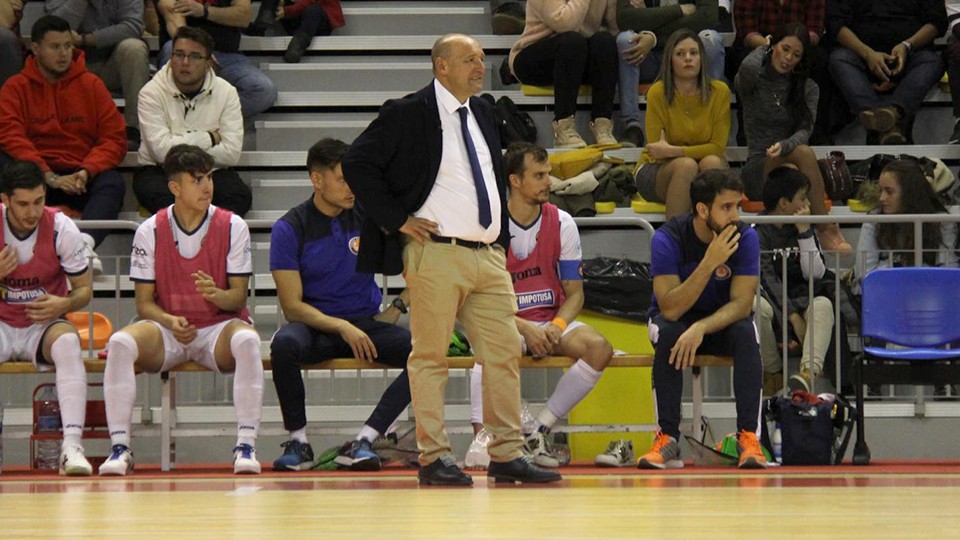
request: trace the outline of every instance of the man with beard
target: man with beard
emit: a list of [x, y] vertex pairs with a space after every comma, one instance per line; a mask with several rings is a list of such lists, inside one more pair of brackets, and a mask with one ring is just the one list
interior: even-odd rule
[[653, 375], [659, 430], [651, 450], [639, 458], [637, 466], [643, 469], [682, 468], [679, 445], [681, 409], [682, 370], [691, 366], [698, 352], [732, 356], [734, 360], [734, 390], [736, 401], [739, 468], [766, 468], [766, 461], [758, 440], [762, 371], [757, 334], [752, 315], [752, 305], [759, 283], [759, 244], [757, 232], [738, 221], [743, 188], [741, 181], [732, 171], [718, 169], [703, 172], [693, 179], [690, 190], [692, 209], [690, 214], [672, 218], [654, 234], [651, 246], [651, 272], [654, 292], [648, 312], [650, 337], [655, 349]]
[[59, 464], [60, 475], [89, 476], [93, 472], [81, 445], [86, 410], [87, 382], [78, 331], [62, 317], [67, 313], [85, 308], [92, 296], [91, 277], [87, 266], [81, 234], [72, 220], [56, 209], [45, 206], [46, 188], [42, 171], [33, 162], [17, 161], [7, 167], [0, 178], [0, 294], [0, 363], [10, 360], [30, 360], [40, 372], [56, 368], [56, 385], [63, 431], [63, 441]]
[[[0, 93], [0, 171], [9, 160], [32, 161], [43, 171], [47, 186], [46, 203], [50, 206], [66, 206], [81, 212], [82, 220], [115, 220], [121, 208], [125, 191], [125, 181], [116, 169], [126, 153], [125, 123], [104, 83], [95, 75], [86, 70], [84, 52], [74, 48], [70, 25], [63, 19], [52, 14], [38, 19], [31, 29], [32, 53], [21, 72], [7, 80]], [[92, 249], [108, 235], [108, 229], [92, 229], [82, 234], [95, 275], [100, 269], [100, 263]]]
[[231, 167], [238, 164], [241, 154], [244, 132], [240, 101], [236, 88], [215, 73], [213, 56], [214, 44], [212, 37], [202, 29], [186, 26], [180, 28], [174, 38], [171, 59], [141, 91], [138, 112], [143, 138], [138, 155], [140, 166], [134, 176], [133, 186], [138, 202], [152, 214], [173, 203], [174, 198], [168, 187], [168, 178], [161, 166], [170, 148], [180, 143], [199, 147], [212, 156], [215, 163], [213, 204], [243, 217], [252, 205], [251, 190]]

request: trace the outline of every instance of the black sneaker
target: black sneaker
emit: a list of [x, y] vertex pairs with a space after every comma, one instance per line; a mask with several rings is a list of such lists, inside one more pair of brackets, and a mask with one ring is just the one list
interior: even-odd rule
[[343, 446], [339, 454], [334, 460], [336, 464], [350, 469], [356, 471], [379, 471], [381, 467], [381, 461], [378, 455], [373, 451], [371, 442], [364, 437], [359, 440], [354, 440], [347, 443]]
[[619, 138], [619, 141], [624, 148], [640, 148], [645, 146], [645, 136], [641, 127], [639, 124], [629, 124], [622, 132]]
[[960, 118], [958, 118], [955, 123], [954, 127], [953, 132], [947, 144], [960, 144]]
[[492, 30], [495, 35], [517, 35], [522, 34], [525, 24], [525, 11], [519, 2], [509, 2], [499, 6], [493, 13], [491, 22]]
[[273, 469], [276, 471], [297, 471], [310, 469], [313, 464], [314, 456], [312, 448], [309, 443], [302, 443], [297, 440], [290, 440], [280, 445], [284, 448], [284, 454], [273, 462]]

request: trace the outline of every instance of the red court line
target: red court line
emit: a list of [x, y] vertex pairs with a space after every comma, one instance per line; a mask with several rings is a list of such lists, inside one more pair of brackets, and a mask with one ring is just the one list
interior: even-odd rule
[[[546, 486], [523, 486], [528, 487], [572, 488], [594, 487], [623, 488], [727, 488], [732, 487], [755, 488], [831, 488], [854, 487], [894, 488], [915, 487], [960, 487], [960, 461], [875, 462], [869, 467], [839, 466], [807, 467], [780, 467], [759, 471], [741, 472], [734, 468], [696, 467], [667, 471], [641, 471], [633, 468], [615, 469], [601, 469], [590, 466], [576, 466], [560, 468], [564, 481]], [[176, 471], [163, 473], [156, 467], [140, 467], [132, 476], [116, 478], [65, 478], [52, 473], [39, 474], [23, 468], [4, 471], [0, 478], [0, 494], [80, 492], [99, 493], [122, 492], [157, 492], [200, 491], [221, 492], [253, 487], [269, 491], [289, 491], [360, 489], [417, 489], [416, 470], [391, 466], [378, 473], [363, 473], [347, 471], [313, 471], [298, 473], [282, 473], [266, 472], [258, 476], [235, 476], [227, 465], [180, 465]], [[472, 471], [477, 486], [493, 486], [482, 471]]]

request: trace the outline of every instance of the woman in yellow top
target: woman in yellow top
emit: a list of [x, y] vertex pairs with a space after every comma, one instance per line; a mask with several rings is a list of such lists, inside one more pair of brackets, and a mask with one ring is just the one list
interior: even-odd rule
[[710, 169], [726, 167], [725, 154], [731, 123], [729, 89], [725, 83], [710, 78], [704, 68], [704, 46], [697, 34], [689, 29], [681, 29], [670, 35], [665, 45], [659, 76], [646, 95], [646, 131], [650, 141], [643, 151], [635, 175], [636, 184], [640, 194], [645, 200], [665, 203], [667, 219], [690, 211], [690, 183], [698, 173]]

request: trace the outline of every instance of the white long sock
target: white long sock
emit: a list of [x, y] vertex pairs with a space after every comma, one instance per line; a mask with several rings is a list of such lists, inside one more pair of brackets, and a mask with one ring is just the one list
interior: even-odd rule
[[302, 429], [291, 431], [289, 432], [291, 440], [295, 440], [300, 442], [304, 444], [308, 444], [308, 440], [306, 434], [306, 428], [300, 428]]
[[368, 441], [373, 442], [380, 434], [377, 430], [365, 424], [355, 438], [355, 440], [359, 440], [365, 437]]
[[596, 371], [580, 358], [561, 378], [555, 390], [547, 402], [545, 408], [538, 414], [537, 423], [551, 429], [557, 419], [563, 417], [593, 389], [602, 375], [602, 371]]
[[259, 336], [253, 329], [241, 329], [234, 333], [230, 341], [231, 352], [235, 360], [236, 369], [234, 375], [234, 383], [233, 387], [235, 411], [238, 424], [237, 444], [255, 444], [262, 414], [263, 384], [264, 378]]
[[476, 362], [471, 370], [470, 379], [470, 393], [471, 413], [470, 420], [472, 424], [483, 424], [482, 380], [482, 365]]
[[104, 394], [108, 426], [112, 445], [121, 444], [130, 447], [130, 439], [133, 407], [136, 396], [136, 383], [134, 365], [139, 354], [139, 350], [136, 342], [132, 336], [123, 332], [117, 332], [110, 338], [108, 346], [108, 353], [104, 375]]
[[85, 420], [87, 393], [87, 383], [85, 369], [81, 357], [81, 349], [78, 336], [72, 332], [62, 335], [55, 340], [51, 347], [51, 359], [56, 367], [56, 385], [60, 408], [63, 428], [64, 444], [80, 444]]

